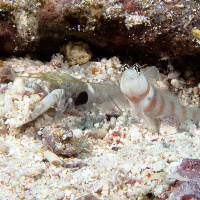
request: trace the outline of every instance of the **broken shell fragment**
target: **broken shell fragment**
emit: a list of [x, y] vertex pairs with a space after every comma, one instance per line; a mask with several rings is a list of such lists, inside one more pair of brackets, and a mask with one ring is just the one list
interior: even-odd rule
[[61, 165], [61, 160], [57, 155], [52, 152], [48, 150], [46, 151], [44, 151], [43, 155], [44, 159], [48, 160], [51, 164], [57, 167]]

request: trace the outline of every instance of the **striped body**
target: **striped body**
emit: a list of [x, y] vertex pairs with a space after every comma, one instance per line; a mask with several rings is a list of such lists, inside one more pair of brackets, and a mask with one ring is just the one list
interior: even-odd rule
[[[155, 67], [151, 67], [143, 72], [139, 72], [135, 69], [129, 69], [125, 71], [121, 79], [120, 86], [122, 93], [126, 96], [129, 101], [131, 105], [137, 112], [137, 114], [142, 114], [143, 117], [148, 120], [151, 121], [157, 118], [161, 118], [167, 116], [175, 114], [179, 119], [179, 122], [183, 122], [187, 119], [190, 119], [194, 121], [200, 121], [200, 109], [196, 108], [182, 106], [175, 96], [168, 91], [162, 91], [154, 86], [155, 79], [156, 79], [159, 73]], [[154, 78], [154, 81], [151, 79]]]

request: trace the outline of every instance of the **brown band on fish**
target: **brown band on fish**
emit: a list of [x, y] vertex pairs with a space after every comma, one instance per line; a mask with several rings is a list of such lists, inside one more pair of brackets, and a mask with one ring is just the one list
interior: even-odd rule
[[150, 86], [148, 82], [148, 87], [145, 93], [144, 93], [138, 96], [141, 98], [145, 97], [149, 94], [150, 88]]
[[152, 111], [156, 104], [157, 100], [157, 92], [155, 89], [155, 92], [151, 102], [148, 107], [144, 110], [144, 112], [148, 112]]
[[171, 106], [171, 110], [170, 115], [176, 114], [175, 113], [175, 106], [173, 102], [170, 102]]
[[159, 116], [163, 113], [165, 106], [165, 101], [163, 97], [160, 98], [162, 98], [161, 101], [161, 106], [159, 111], [157, 115], [155, 116]]
[[141, 102], [149, 93], [150, 89], [150, 85], [148, 83], [148, 87], [146, 91], [147, 92], [142, 93], [144, 94], [139, 95], [139, 97], [136, 97], [134, 96], [128, 99], [132, 102], [132, 103], [137, 104]]
[[182, 107], [183, 119], [185, 120], [187, 117], [186, 109], [183, 105]]

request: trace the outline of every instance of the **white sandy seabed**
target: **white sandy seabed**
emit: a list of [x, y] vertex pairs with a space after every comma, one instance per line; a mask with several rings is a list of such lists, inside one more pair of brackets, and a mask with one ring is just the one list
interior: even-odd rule
[[[76, 120], [79, 116], [71, 116], [65, 113], [58, 119], [58, 123], [68, 122], [67, 126], [73, 134], [75, 147], [78, 153], [74, 156], [67, 158], [61, 156], [57, 157], [49, 151], [42, 135], [42, 130], [48, 124], [52, 125], [52, 114], [53, 110], [46, 112], [46, 114], [39, 117], [32, 123], [17, 128], [13, 127], [14, 124], [21, 123], [17, 120], [24, 120], [20, 116], [25, 116], [29, 114], [28, 108], [33, 91], [29, 89], [20, 97], [13, 92], [13, 83], [1, 83], [1, 95], [0, 104], [2, 110], [5, 103], [4, 96], [13, 94], [14, 107], [6, 114], [1, 123], [0, 136], [0, 179], [1, 183], [0, 192], [0, 199], [35, 199], [40, 200], [47, 199], [52, 200], [69, 199], [73, 200], [88, 194], [94, 195], [92, 199], [108, 199], [112, 200], [135, 199], [149, 199], [150, 196], [163, 198], [169, 185], [176, 180], [185, 180], [177, 172], [178, 167], [184, 158], [200, 158], [200, 140], [198, 128], [193, 133], [185, 132], [179, 132], [173, 135], [170, 131], [162, 134], [154, 134], [141, 126], [141, 123], [137, 124], [129, 117], [120, 121], [112, 117], [110, 123], [102, 119], [103, 128], [97, 122], [92, 126], [84, 128], [76, 125]], [[62, 68], [66, 67], [69, 73], [75, 77], [84, 79], [89, 74], [78, 66], [67, 68], [64, 63], [61, 64], [62, 56], [58, 54], [47, 64], [25, 58], [14, 58], [4, 62], [5, 65], [11, 66], [14, 71], [19, 74], [26, 75], [29, 73], [37, 73], [45, 70], [50, 71], [56, 70], [58, 66]], [[106, 64], [106, 60], [99, 62], [89, 64], [100, 68], [98, 73], [96, 71], [97, 77], [103, 77], [101, 74], [107, 73], [106, 78], [111, 77], [114, 81], [118, 75], [112, 67], [106, 69], [103, 65]], [[60, 165], [63, 161], [69, 165], [66, 166]]]

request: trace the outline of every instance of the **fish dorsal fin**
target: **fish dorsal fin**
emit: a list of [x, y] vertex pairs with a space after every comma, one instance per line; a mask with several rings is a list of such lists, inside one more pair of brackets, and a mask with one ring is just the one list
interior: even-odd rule
[[148, 81], [149, 82], [154, 85], [161, 94], [164, 97], [170, 101], [180, 104], [181, 103], [178, 99], [176, 95], [172, 92], [171, 92], [168, 90], [161, 90], [161, 88], [159, 88], [156, 84], [157, 79], [158, 81], [159, 75], [159, 70], [154, 66], [150, 66], [152, 67], [147, 67], [146, 69], [142, 71], [145, 77]]
[[149, 82], [155, 84], [156, 80], [157, 81], [159, 77], [159, 70], [154, 66], [150, 66], [152, 67], [148, 67], [144, 70], [142, 70], [142, 72], [147, 80]]
[[177, 95], [176, 95], [172, 92], [168, 90], [162, 90], [159, 88], [157, 88], [163, 97], [169, 101], [172, 102], [176, 103], [181, 104], [181, 102], [178, 98]]

